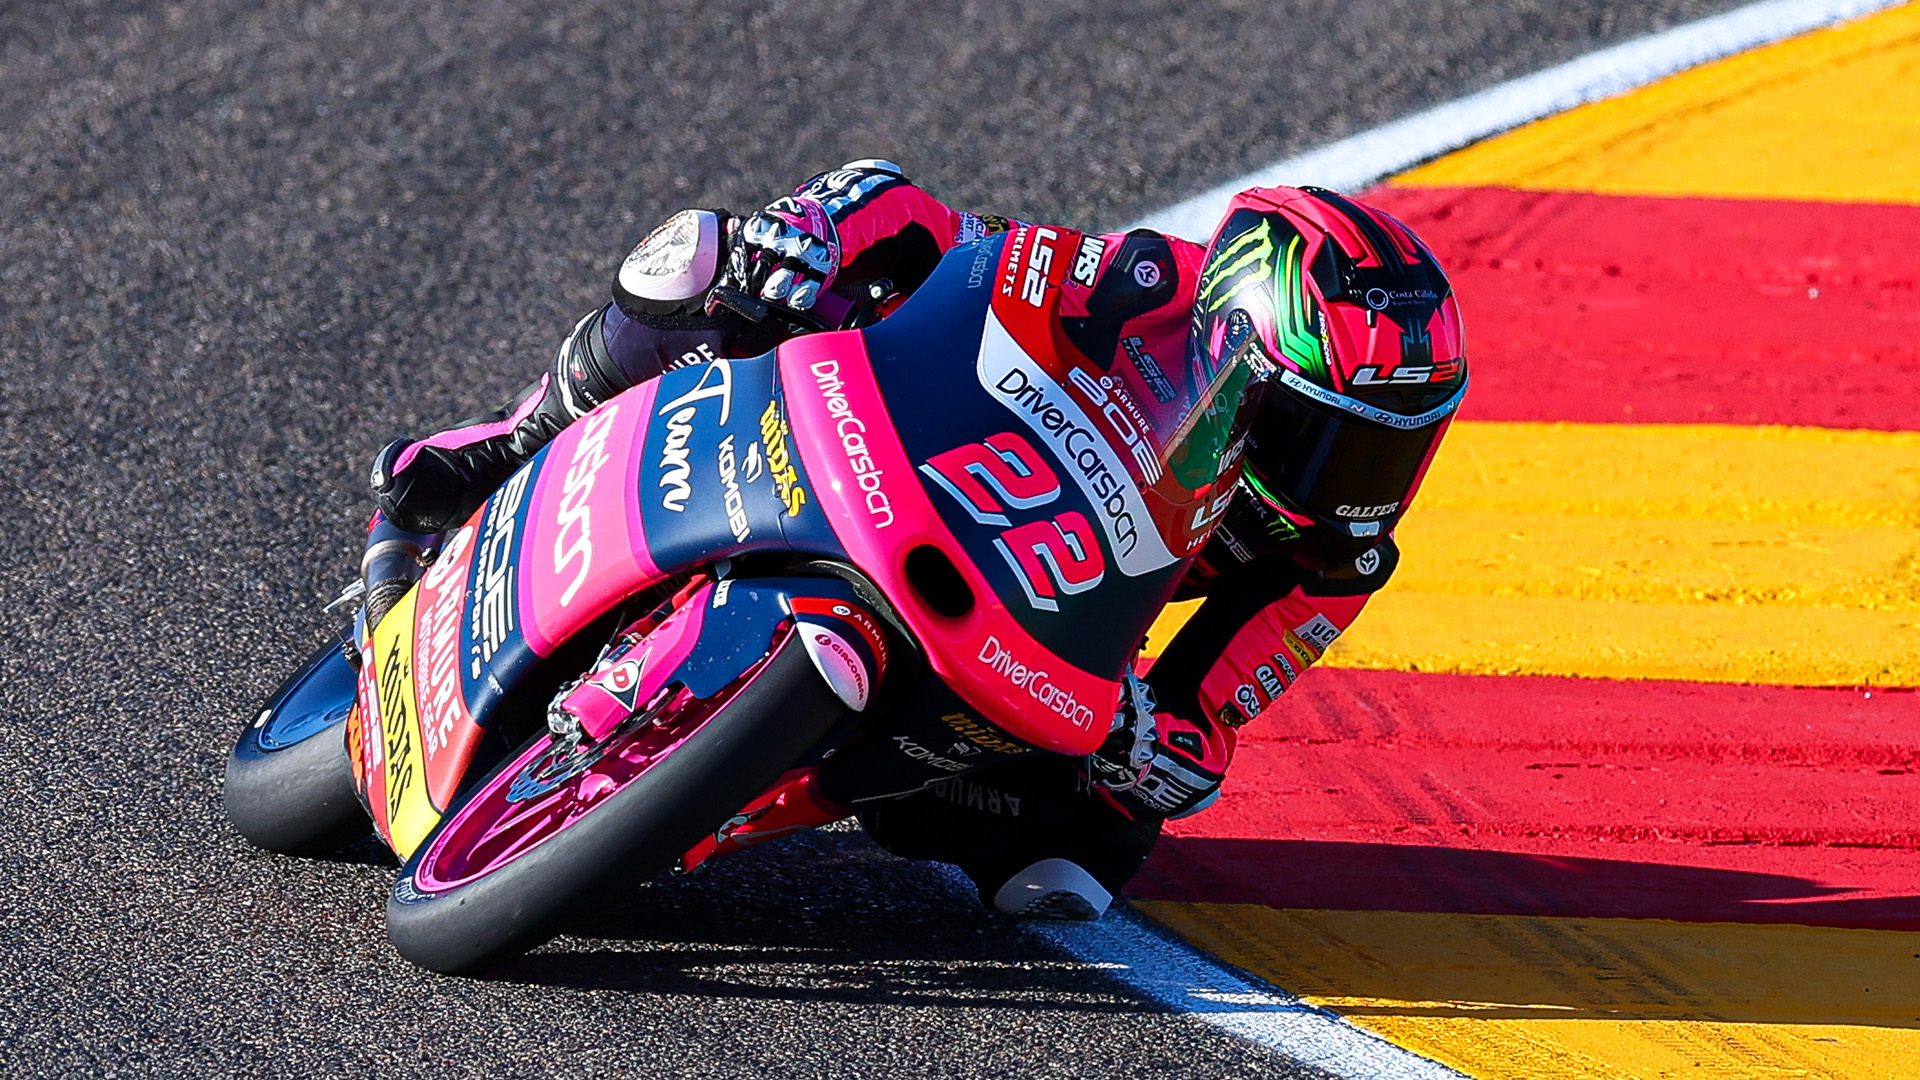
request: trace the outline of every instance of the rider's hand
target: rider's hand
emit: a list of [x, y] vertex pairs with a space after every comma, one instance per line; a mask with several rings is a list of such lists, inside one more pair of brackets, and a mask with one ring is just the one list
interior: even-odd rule
[[1155, 713], [1153, 699], [1146, 684], [1130, 674], [1126, 677], [1121, 705], [1108, 740], [1087, 760], [1089, 777], [1107, 802], [1134, 820], [1180, 817], [1204, 810], [1217, 798], [1231, 744], [1170, 713]]
[[844, 252], [838, 226], [883, 189], [906, 181], [898, 166], [880, 159], [863, 159], [811, 179], [791, 195], [738, 222], [732, 240], [725, 283], [762, 299], [798, 310], [810, 310], [822, 289], [830, 287], [836, 274], [853, 253]]

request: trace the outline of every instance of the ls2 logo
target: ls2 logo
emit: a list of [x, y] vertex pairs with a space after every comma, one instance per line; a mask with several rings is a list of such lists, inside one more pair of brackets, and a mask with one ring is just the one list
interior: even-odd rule
[[1059, 479], [1039, 453], [1023, 437], [1009, 431], [941, 453], [921, 465], [919, 471], [956, 500], [976, 522], [1004, 530], [992, 543], [1012, 570], [1030, 605], [1037, 610], [1058, 612], [1058, 596], [1079, 594], [1098, 586], [1106, 571], [1105, 558], [1092, 524], [1079, 511], [1064, 511], [1051, 518], [1014, 524], [1006, 511], [1034, 509], [1053, 502], [1062, 493]]

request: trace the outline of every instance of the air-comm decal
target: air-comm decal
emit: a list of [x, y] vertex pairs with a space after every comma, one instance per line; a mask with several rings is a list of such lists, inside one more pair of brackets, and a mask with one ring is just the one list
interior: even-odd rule
[[1023, 421], [1068, 466], [1067, 471], [1090, 500], [1123, 575], [1140, 576], [1168, 566], [1178, 559], [1163, 540], [1125, 463], [1096, 423], [1014, 340], [994, 314], [988, 313], [977, 365], [978, 380], [991, 396]]

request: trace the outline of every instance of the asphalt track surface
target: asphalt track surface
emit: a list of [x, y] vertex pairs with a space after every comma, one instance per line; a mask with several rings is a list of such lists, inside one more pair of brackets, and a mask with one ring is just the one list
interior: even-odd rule
[[0, 594], [6, 618], [0, 673], [0, 1063], [15, 1075], [953, 1075], [1311, 1076], [1311, 1071], [1162, 1009], [952, 895], [923, 868], [885, 857], [856, 832], [829, 832], [733, 859], [699, 880], [648, 885], [540, 952], [476, 981], [424, 976], [390, 952], [380, 922], [393, 862], [368, 843], [327, 861], [295, 861], [252, 852], [221, 817], [220, 768], [236, 726], [327, 625], [317, 607], [349, 574], [365, 512], [361, 467], [383, 441], [488, 407], [532, 373], [573, 317], [599, 300], [623, 250], [663, 214], [687, 204], [750, 207], [811, 171], [868, 153], [893, 156], [956, 206], [1107, 227], [1265, 162], [1597, 47], [1731, 6], [1728, 2], [1397, 2], [968, 4], [748, 3], [518, 5], [488, 1], [455, 5], [221, 3], [0, 5]]

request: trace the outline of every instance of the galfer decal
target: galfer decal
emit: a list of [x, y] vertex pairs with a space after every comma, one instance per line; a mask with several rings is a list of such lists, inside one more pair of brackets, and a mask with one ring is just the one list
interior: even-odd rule
[[[807, 494], [799, 480], [789, 443], [790, 427], [776, 399], [769, 402], [759, 421], [762, 443], [765, 447], [765, 464], [774, 484], [776, 495], [785, 508], [787, 517], [797, 516], [808, 501]], [[749, 481], [757, 479], [760, 460], [758, 448], [761, 444], [755, 444], [748, 454]]]
[[1340, 505], [1335, 510], [1335, 516], [1345, 518], [1379, 518], [1391, 515], [1399, 510], [1400, 502], [1396, 501], [1388, 504], [1368, 505]]
[[484, 665], [489, 664], [515, 628], [515, 576], [512, 558], [515, 548], [518, 513], [530, 485], [531, 471], [523, 470], [516, 473], [496, 495], [482, 529], [475, 556], [474, 602], [470, 605], [471, 677], [478, 679]]
[[1254, 673], [1263, 690], [1269, 698], [1277, 698], [1286, 690], [1286, 685], [1277, 675], [1272, 666], [1263, 664], [1255, 668]]
[[871, 695], [871, 678], [865, 664], [848, 641], [839, 634], [825, 627], [810, 623], [800, 627], [803, 645], [814, 665], [838, 698], [854, 711], [864, 711]]
[[1095, 720], [1094, 710], [1077, 699], [1071, 691], [1052, 682], [1048, 671], [1031, 669], [1016, 659], [1014, 655], [1000, 643], [996, 636], [989, 634], [976, 657], [977, 661], [997, 675], [1025, 693], [1044, 708], [1062, 717], [1081, 729], [1091, 729]]
[[1012, 338], [997, 318], [989, 311], [977, 364], [978, 382], [1052, 448], [1094, 506], [1123, 575], [1145, 575], [1178, 561], [1156, 529], [1140, 492], [1118, 454], [1085, 413]]
[[737, 542], [745, 542], [752, 534], [745, 509], [744, 500], [738, 480], [738, 457], [733, 446], [734, 436], [729, 434], [720, 441], [717, 456], [717, 468], [723, 491], [723, 503], [729, 527]]
[[[693, 433], [692, 425], [700, 401], [719, 400], [719, 423], [724, 426], [730, 420], [732, 377], [730, 362], [726, 358], [712, 357], [693, 388], [661, 406], [655, 414], [668, 419], [663, 443], [658, 486], [667, 490], [660, 500], [663, 508], [676, 513], [684, 512], [687, 500], [691, 495], [691, 468], [688, 458], [688, 445]], [[709, 382], [717, 375], [717, 382]]]
[[460, 674], [460, 620], [468, 562], [467, 555], [476, 531], [471, 526], [459, 528], [447, 540], [430, 568], [420, 583], [424, 602], [416, 630], [420, 663], [424, 669], [418, 690], [422, 695], [422, 737], [430, 757], [445, 748], [456, 724], [467, 718]]
[[865, 439], [867, 424], [852, 411], [845, 393], [844, 383], [839, 377], [839, 361], [828, 359], [814, 362], [809, 367], [835, 426], [840, 447], [854, 473], [874, 528], [886, 528], [895, 523], [895, 514], [882, 482], [882, 472], [874, 462]]
[[558, 577], [577, 560], [578, 568], [559, 598], [560, 607], [567, 606], [587, 579], [593, 563], [593, 549], [590, 499], [598, 471], [610, 460], [605, 443], [619, 409], [618, 402], [609, 402], [583, 419], [583, 435], [576, 444], [563, 480], [556, 521], [557, 528], [552, 548], [553, 572]]

